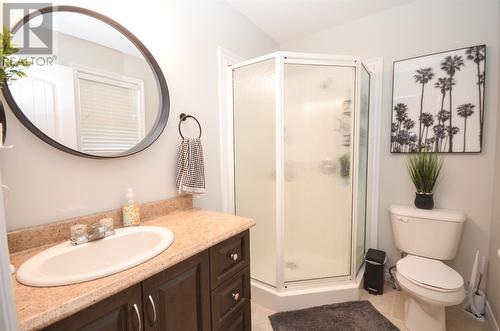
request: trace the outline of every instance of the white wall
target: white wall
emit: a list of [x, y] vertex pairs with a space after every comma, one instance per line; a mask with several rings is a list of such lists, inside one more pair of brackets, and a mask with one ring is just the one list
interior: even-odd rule
[[[496, 158], [495, 169], [496, 169], [494, 182], [493, 209], [490, 233], [490, 241], [489, 254], [490, 258], [488, 272], [486, 294], [497, 321], [500, 322], [500, 256], [497, 254], [500, 249], [500, 170], [500, 133], [497, 132]], [[499, 98], [499, 104], [496, 111], [500, 110], [500, 85], [497, 88], [497, 94]], [[500, 128], [500, 115], [497, 122], [497, 127]], [[498, 71], [500, 77], [500, 67]]]
[[[489, 252], [490, 258], [488, 272], [486, 292], [487, 297], [497, 321], [500, 321], [500, 257], [497, 252], [500, 248], [500, 203], [499, 205], [500, 197], [500, 172], [497, 171], [495, 175], [495, 192], [493, 198], [493, 212], [490, 233], [490, 241]], [[500, 169], [500, 133], [497, 138], [497, 153], [496, 168]]]
[[221, 208], [219, 161], [219, 145], [217, 65], [217, 47], [221, 46], [242, 56], [250, 58], [277, 50], [278, 45], [242, 16], [222, 1], [160, 1], [144, 0], [138, 3], [115, 0], [97, 1], [71, 0], [57, 3], [83, 6], [98, 11], [123, 24], [146, 45], [160, 64], [168, 84], [171, 100], [170, 117], [166, 129], [156, 143], [141, 153], [124, 159], [108, 160], [92, 160], [72, 156], [55, 149], [41, 141], [32, 134], [7, 110], [8, 122], [8, 144], [15, 144], [15, 149], [1, 154], [0, 163], [5, 184], [12, 189], [6, 193], [7, 226], [10, 230], [118, 207], [122, 204], [126, 187], [133, 187], [140, 202], [169, 198], [177, 195], [174, 185], [176, 153], [180, 139], [177, 129], [179, 113], [184, 112], [197, 116], [203, 127], [203, 140], [207, 181], [207, 193], [199, 199], [195, 199], [196, 205], [216, 210]]
[[293, 41], [281, 45], [281, 50], [357, 55], [367, 57], [383, 56], [385, 65], [384, 72], [383, 95], [381, 145], [379, 233], [378, 241], [380, 248], [390, 253], [390, 263], [394, 263], [399, 256], [394, 244], [388, 211], [389, 205], [395, 203], [411, 205], [414, 197], [414, 190], [406, 172], [404, 156], [389, 154], [392, 84], [392, 62], [399, 59], [483, 43], [487, 44], [487, 73], [485, 111], [486, 119], [482, 154], [462, 155], [458, 154], [445, 156], [445, 164], [441, 182], [435, 194], [436, 207], [465, 210], [468, 217], [457, 258], [452, 263], [468, 280], [474, 252], [478, 249], [484, 254], [488, 254], [488, 245], [492, 203], [494, 164], [495, 157], [498, 80], [499, 20], [499, 0], [440, 0], [420, 0], [407, 4]]

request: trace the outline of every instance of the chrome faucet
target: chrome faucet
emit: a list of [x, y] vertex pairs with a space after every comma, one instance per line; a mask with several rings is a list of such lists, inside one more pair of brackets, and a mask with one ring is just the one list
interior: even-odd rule
[[70, 243], [74, 246], [90, 242], [104, 238], [115, 234], [113, 227], [113, 219], [109, 218], [105, 219], [102, 219], [97, 223], [90, 225], [89, 229], [87, 229], [87, 225], [83, 224], [77, 224], [71, 227], [71, 234]]

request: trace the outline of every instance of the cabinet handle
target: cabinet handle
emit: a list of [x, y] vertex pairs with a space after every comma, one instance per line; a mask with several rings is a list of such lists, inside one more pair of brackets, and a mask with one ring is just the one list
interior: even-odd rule
[[239, 257], [240, 256], [236, 253], [232, 253], [231, 252], [230, 257], [233, 261], [237, 261]]
[[232, 296], [235, 301], [238, 301], [240, 297], [240, 294], [236, 292], [237, 293], [232, 293]]
[[154, 301], [151, 295], [150, 296], [149, 294], [148, 299], [151, 304], [153, 311], [153, 320], [152, 324], [154, 324], [155, 323], [157, 319], [157, 315], [155, 306]]
[[141, 331], [142, 329], [142, 324], [140, 315], [139, 310], [136, 304], [134, 304], [133, 307], [137, 317], [138, 321], [138, 331]]

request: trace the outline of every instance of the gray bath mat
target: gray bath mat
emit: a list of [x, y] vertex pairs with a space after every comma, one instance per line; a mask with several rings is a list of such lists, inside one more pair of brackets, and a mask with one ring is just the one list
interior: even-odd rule
[[400, 330], [381, 314], [367, 301], [354, 301], [348, 302], [321, 306], [294, 311], [280, 312], [269, 316], [274, 331], [385, 331]]

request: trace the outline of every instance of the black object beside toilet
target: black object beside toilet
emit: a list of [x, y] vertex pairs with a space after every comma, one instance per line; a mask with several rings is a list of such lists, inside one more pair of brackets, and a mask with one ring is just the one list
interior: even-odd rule
[[365, 255], [364, 288], [371, 294], [377, 294], [382, 295], [384, 287], [384, 269], [386, 261], [386, 253], [380, 250], [369, 248]]

